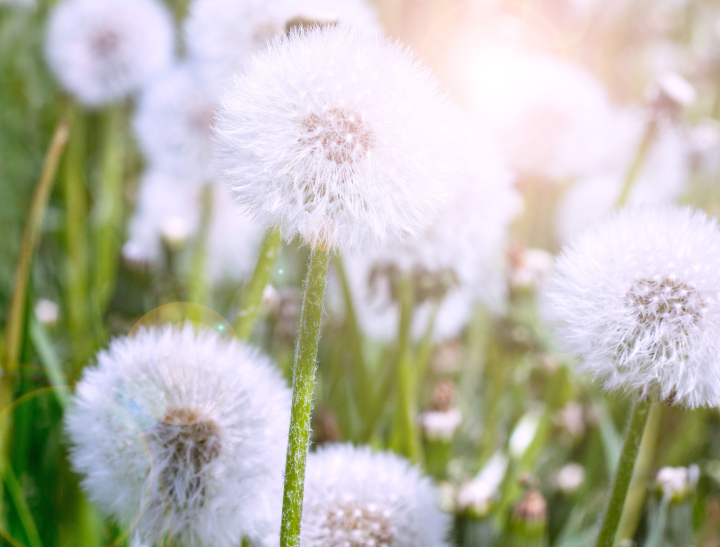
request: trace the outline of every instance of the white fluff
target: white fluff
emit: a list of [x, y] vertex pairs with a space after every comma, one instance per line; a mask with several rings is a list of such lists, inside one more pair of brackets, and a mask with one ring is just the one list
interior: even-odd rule
[[[434, 339], [444, 340], [458, 336], [471, 317], [474, 304], [479, 300], [495, 311], [502, 310], [505, 294], [505, 248], [509, 225], [521, 207], [520, 199], [512, 186], [513, 179], [498, 157], [496, 150], [482, 137], [466, 135], [467, 154], [462, 165], [462, 172], [452, 189], [452, 196], [441, 210], [438, 220], [417, 239], [399, 249], [385, 248], [374, 255], [348, 256], [346, 260], [348, 277], [352, 286], [355, 306], [361, 324], [366, 332], [375, 338], [388, 341], [397, 335], [398, 309], [391, 281], [402, 273], [417, 275], [416, 292], [423, 293], [423, 282], [442, 280], [447, 281], [447, 292], [441, 297], [434, 328]], [[413, 331], [416, 338], [420, 338], [425, 332], [437, 301], [437, 296], [423, 299], [415, 311]]]
[[176, 176], [194, 179], [204, 183], [213, 178], [211, 136], [216, 105], [211, 94], [201, 82], [195, 66], [187, 62], [175, 66], [156, 79], [144, 89], [140, 96], [133, 124], [137, 140], [147, 161], [155, 168]]
[[720, 398], [720, 232], [716, 223], [704, 214], [687, 209], [647, 208], [625, 209], [585, 232], [566, 248], [558, 259], [545, 298], [546, 315], [554, 326], [558, 338], [568, 352], [581, 357], [580, 368], [599, 380], [607, 390], [637, 391], [692, 408], [717, 404]]
[[396, 547], [440, 547], [448, 545], [449, 517], [440, 512], [436, 493], [429, 479], [422, 477], [420, 471], [406, 460], [389, 452], [373, 453], [369, 447], [354, 447], [350, 445], [337, 445], [320, 449], [308, 456], [301, 540], [301, 547], [391, 546]]
[[71, 459], [75, 469], [84, 475], [83, 484], [91, 499], [121, 524], [134, 526], [140, 540], [154, 545], [166, 536], [186, 546], [237, 547], [242, 536], [261, 537], [278, 528], [290, 393], [276, 368], [255, 350], [207, 329], [197, 331], [188, 323], [182, 327], [169, 326], [139, 331], [135, 336], [115, 339], [108, 349], [97, 354], [97, 366], [87, 369], [78, 387], [65, 424], [73, 445]]
[[63, 87], [85, 105], [94, 107], [118, 100], [134, 92], [169, 65], [174, 51], [173, 23], [169, 12], [159, 0], [62, 0], [53, 8], [48, 24], [45, 48], [46, 56], [52, 70]]
[[[144, 177], [141, 183], [136, 210], [130, 222], [128, 240], [123, 248], [123, 256], [132, 261], [153, 264], [162, 263], [163, 257], [162, 239], [170, 227], [181, 223], [186, 229], [189, 237], [196, 237], [199, 229], [201, 202], [201, 184], [171, 176], [156, 170], [150, 170]], [[213, 282], [245, 280], [254, 269], [264, 229], [235, 207], [225, 187], [215, 184], [213, 188], [213, 202], [206, 250], [207, 276]]]
[[[559, 240], [564, 243], [612, 211], [622, 191], [626, 177], [638, 148], [644, 131], [645, 121], [634, 113], [624, 113], [620, 124], [614, 161], [610, 162], [607, 170], [580, 179], [565, 195], [559, 208], [556, 232]], [[690, 173], [689, 144], [677, 127], [668, 126], [661, 129], [645, 160], [629, 194], [628, 205], [670, 204], [679, 198], [686, 186]]]
[[385, 242], [394, 242], [428, 227], [452, 177], [452, 135], [447, 131], [449, 109], [434, 77], [407, 49], [378, 35], [362, 33], [340, 26], [332, 28], [292, 32], [289, 38], [280, 38], [250, 61], [246, 73], [225, 96], [218, 118], [217, 145], [220, 176], [232, 190], [237, 202], [266, 225], [278, 226], [287, 240], [298, 234], [311, 246], [366, 252]]
[[368, 29], [378, 29], [373, 9], [366, 0], [259, 0], [194, 0], [190, 8], [190, 14], [185, 24], [184, 29], [190, 57], [197, 61], [207, 82], [219, 92], [231, 83], [234, 75], [242, 70], [250, 54], [262, 48], [270, 41], [284, 32], [287, 21], [299, 16], [322, 21], [336, 21]]
[[614, 136], [607, 129], [612, 109], [606, 91], [600, 82], [583, 68], [549, 56], [523, 53], [496, 47], [468, 60], [465, 76], [472, 106], [495, 132], [513, 168], [522, 174], [539, 175], [558, 182], [592, 172], [603, 163]]

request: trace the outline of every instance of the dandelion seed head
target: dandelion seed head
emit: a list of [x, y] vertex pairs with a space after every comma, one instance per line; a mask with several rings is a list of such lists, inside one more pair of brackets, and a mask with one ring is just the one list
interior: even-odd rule
[[[135, 212], [130, 222], [128, 240], [123, 247], [122, 253], [126, 260], [156, 265], [163, 264], [164, 256], [162, 243], [176, 243], [178, 234], [182, 236], [180, 242], [197, 236], [199, 231], [202, 187], [200, 182], [170, 175], [155, 168], [146, 173], [141, 181]], [[264, 228], [235, 207], [224, 186], [216, 184], [212, 187], [213, 198], [206, 247], [206, 273], [209, 279], [216, 283], [245, 280], [253, 271], [264, 232]], [[175, 251], [178, 245], [170, 245]]]
[[[567, 242], [583, 230], [611, 212], [621, 194], [624, 183], [645, 130], [646, 120], [636, 111], [621, 111], [616, 116], [617, 142], [604, 169], [578, 180], [564, 197], [559, 209], [556, 230], [560, 242]], [[646, 157], [629, 194], [627, 203], [632, 206], [647, 205], [667, 205], [677, 200], [685, 189], [690, 175], [690, 147], [680, 130], [672, 125], [662, 125]]]
[[56, 5], [51, 12], [46, 35], [45, 52], [50, 66], [63, 88], [87, 106], [96, 107], [121, 99], [137, 90], [169, 65], [173, 55], [174, 45], [172, 18], [161, 2], [153, 0], [64, 0]]
[[214, 177], [211, 140], [215, 103], [209, 90], [201, 82], [196, 67], [186, 62], [168, 70], [145, 87], [139, 99], [133, 125], [136, 137], [148, 163], [157, 169], [180, 178], [184, 177], [204, 184]]
[[265, 224], [277, 226], [288, 241], [298, 234], [311, 246], [363, 252], [417, 233], [431, 223], [451, 181], [453, 172], [451, 136], [441, 129], [447, 125], [449, 109], [434, 77], [403, 46], [375, 34], [367, 34], [339, 26], [291, 32], [289, 37], [278, 38], [265, 50], [253, 56], [243, 77], [236, 80], [232, 89], [225, 95], [217, 124], [217, 157], [221, 178], [225, 181], [239, 204]]
[[167, 326], [142, 330], [130, 337], [114, 339], [108, 350], [98, 353], [96, 366], [88, 369], [80, 383], [65, 422], [72, 444], [71, 459], [75, 470], [84, 475], [83, 486], [100, 508], [123, 525], [134, 525], [140, 541], [152, 544], [168, 536], [183, 545], [216, 546], [236, 546], [244, 534], [252, 538], [266, 537], [279, 523], [280, 504], [290, 391], [270, 362], [251, 347], [223, 338], [210, 329], [197, 331], [189, 323], [182, 327]]
[[391, 453], [372, 453], [368, 447], [355, 448], [349, 445], [335, 445], [320, 449], [308, 457], [301, 543], [305, 547], [361, 547], [376, 546], [418, 547], [447, 545], [448, 519], [437, 507], [437, 497], [429, 480], [405, 460]]
[[219, 93], [231, 83], [233, 75], [244, 70], [250, 54], [261, 50], [272, 40], [286, 31], [288, 23], [294, 19], [337, 22], [368, 30], [379, 30], [375, 12], [367, 0], [347, 0], [340, 2], [329, 0], [244, 0], [240, 2], [233, 0], [194, 0], [190, 8], [190, 13], [184, 28], [190, 56], [198, 61], [205, 80]]
[[720, 307], [720, 234], [716, 222], [699, 212], [671, 207], [644, 208], [622, 210], [584, 233], [566, 248], [558, 260], [547, 290], [545, 305], [548, 319], [554, 324], [558, 338], [568, 351], [581, 357], [580, 368], [595, 377], [609, 390], [641, 391], [672, 403], [692, 408], [717, 404], [720, 397]]
[[471, 57], [462, 76], [468, 80], [467, 91], [473, 107], [489, 127], [495, 131], [513, 169], [524, 175], [539, 176], [558, 182], [593, 172], [603, 162], [612, 139], [608, 124], [612, 110], [606, 91], [600, 82], [579, 65], [574, 65], [553, 57], [519, 52], [508, 48], [495, 48]]
[[473, 132], [465, 135], [463, 154], [458, 177], [451, 189], [450, 198], [440, 209], [437, 220], [417, 238], [399, 247], [387, 246], [371, 254], [346, 257], [348, 277], [352, 286], [355, 305], [361, 325], [368, 334], [384, 341], [396, 336], [398, 309], [398, 285], [403, 275], [412, 277], [417, 307], [415, 313], [413, 331], [418, 339], [424, 335], [437, 306], [433, 331], [436, 340], [443, 341], [458, 336], [471, 316], [473, 305], [479, 301], [495, 311], [501, 311], [505, 298], [506, 244], [509, 224], [521, 209], [521, 201], [513, 187], [513, 178], [501, 160], [497, 151], [483, 136]]

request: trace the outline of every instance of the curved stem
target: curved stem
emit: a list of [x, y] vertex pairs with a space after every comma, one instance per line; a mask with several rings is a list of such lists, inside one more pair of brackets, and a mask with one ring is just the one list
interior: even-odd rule
[[636, 460], [637, 456], [648, 418], [650, 407], [650, 401], [647, 397], [638, 401], [634, 406], [626, 436], [622, 449], [611, 492], [596, 543], [596, 547], [612, 547], [616, 534]]
[[[43, 220], [60, 159], [69, 137], [69, 128], [67, 123], [61, 122], [57, 127], [46, 156], [38, 184], [32, 199], [23, 235], [19, 261], [16, 269], [15, 282], [6, 328], [5, 341], [2, 356], [2, 366], [0, 370], [0, 410], [8, 409], [12, 401], [15, 387], [15, 374], [18, 368], [26, 333], [28, 293], [33, 258], [41, 233]], [[11, 414], [5, 411], [0, 419], [0, 478], [9, 472], [11, 453], [10, 447], [12, 424]], [[5, 523], [6, 511], [4, 500], [0, 495], [0, 522]]]
[[658, 129], [657, 122], [652, 120], [647, 123], [643, 136], [624, 181], [623, 187], [616, 203], [617, 207], [621, 207], [627, 204], [633, 186], [639, 175], [651, 147], [655, 140]]
[[293, 375], [293, 399], [286, 461], [281, 533], [281, 547], [299, 547], [304, 487], [305, 471], [309, 437], [316, 362], [329, 258], [328, 252], [323, 250], [312, 250], [304, 288], [300, 330], [298, 337]]
[[279, 232], [274, 229], [270, 229], [265, 236], [256, 267], [252, 277], [245, 291], [235, 325], [236, 334], [240, 340], [246, 341], [251, 335], [262, 300], [263, 292], [267, 284], [279, 252], [281, 240]]

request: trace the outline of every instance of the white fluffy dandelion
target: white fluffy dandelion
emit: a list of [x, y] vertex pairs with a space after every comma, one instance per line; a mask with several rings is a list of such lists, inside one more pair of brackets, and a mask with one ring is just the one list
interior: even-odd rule
[[171, 16], [159, 0], [62, 0], [53, 8], [47, 30], [45, 49], [50, 66], [63, 87], [81, 102], [89, 106], [98, 106], [120, 99], [137, 90], [170, 64], [174, 48], [173, 26]]
[[394, 242], [429, 225], [453, 175], [451, 136], [446, 128], [448, 109], [434, 77], [403, 46], [375, 34], [366, 34], [339, 26], [332, 28], [290, 32], [290, 37], [276, 39], [268, 49], [253, 57], [246, 72], [224, 99], [217, 125], [218, 162], [221, 176], [231, 189], [238, 203], [265, 224], [278, 226], [286, 240], [298, 234], [311, 246], [365, 251], [387, 241]]
[[[150, 264], [161, 264], [163, 260], [163, 243], [172, 238], [173, 234], [184, 233], [187, 238], [197, 237], [199, 231], [202, 189], [200, 182], [190, 181], [152, 169], [146, 174], [141, 182], [135, 214], [130, 222], [128, 239], [123, 248], [123, 255], [128, 261]], [[262, 227], [236, 208], [223, 185], [213, 185], [213, 196], [206, 251], [206, 274], [212, 282], [239, 281], [246, 279], [253, 271], [264, 231]]]
[[190, 56], [197, 61], [207, 82], [219, 91], [232, 82], [233, 75], [242, 70], [251, 53], [260, 49], [277, 36], [285, 32], [287, 23], [296, 17], [309, 20], [334, 22], [338, 21], [362, 28], [377, 28], [374, 11], [366, 0], [345, 0], [341, 2], [330, 0], [194, 0], [190, 8], [190, 13], [184, 28]]
[[414, 322], [415, 337], [422, 337], [437, 306], [433, 336], [440, 341], [458, 336], [470, 318], [474, 304], [479, 300], [495, 311], [501, 310], [505, 294], [504, 274], [508, 227], [522, 204], [512, 185], [513, 179], [490, 144], [478, 136], [467, 137], [465, 142], [471, 143], [448, 202], [441, 208], [438, 219], [418, 238], [397, 249], [387, 247], [374, 255], [347, 256], [347, 274], [352, 286], [359, 319], [365, 330], [375, 338], [387, 340], [395, 337], [398, 321], [397, 284], [402, 275], [411, 275], [414, 280], [417, 304]]
[[301, 541], [302, 547], [381, 546], [406, 547], [439, 547], [447, 545], [449, 518], [438, 510], [438, 499], [431, 482], [405, 460], [391, 453], [374, 453], [367, 447], [354, 447], [350, 445], [335, 445], [310, 454], [308, 458]]
[[213, 178], [211, 136], [215, 109], [216, 105], [209, 90], [201, 82], [195, 66], [186, 62], [172, 68], [145, 87], [140, 97], [134, 119], [135, 135], [147, 161], [155, 168], [176, 176], [206, 182]]
[[163, 236], [168, 230], [175, 233], [179, 230], [189, 235], [194, 234], [198, 231], [200, 211], [198, 184], [186, 183], [183, 179], [170, 176], [161, 171], [152, 169], [145, 173], [140, 182], [135, 213], [129, 222], [129, 237], [122, 250], [123, 257], [127, 260], [137, 263], [154, 264], [161, 263], [163, 258]]
[[604, 160], [607, 148], [612, 142], [612, 134], [606, 130], [612, 109], [606, 91], [600, 82], [582, 67], [548, 56], [527, 54], [507, 49], [491, 49], [479, 55], [474, 53], [463, 75], [468, 80], [467, 89], [472, 106], [491, 128], [495, 131], [512, 167], [522, 174], [537, 175], [559, 182], [594, 171]]
[[73, 445], [71, 459], [75, 469], [84, 475], [83, 484], [91, 499], [121, 524], [135, 527], [138, 539], [153, 545], [165, 539], [181, 545], [236, 547], [244, 536], [260, 539], [279, 527], [282, 474], [290, 393], [274, 366], [255, 350], [207, 329], [197, 331], [188, 323], [183, 328], [170, 326], [139, 331], [135, 336], [113, 340], [108, 350], [98, 353], [96, 367], [88, 369], [78, 386], [73, 404], [66, 417], [66, 426]]
[[663, 208], [624, 209], [578, 237], [559, 257], [546, 297], [547, 316], [556, 328], [556, 334], [568, 351], [581, 357], [580, 367], [600, 381], [607, 390], [638, 390], [690, 408], [717, 404], [720, 396], [720, 232], [715, 221], [689, 209]]
[[[583, 229], [591, 225], [612, 211], [622, 191], [626, 177], [642, 140], [646, 122], [640, 114], [634, 111], [620, 111], [616, 117], [616, 141], [607, 164], [601, 171], [582, 178], [569, 190], [559, 208], [556, 232], [561, 242], [567, 242]], [[645, 158], [628, 197], [628, 204], [634, 206], [671, 204], [680, 197], [690, 176], [690, 144], [679, 128], [671, 125], [662, 125]]]

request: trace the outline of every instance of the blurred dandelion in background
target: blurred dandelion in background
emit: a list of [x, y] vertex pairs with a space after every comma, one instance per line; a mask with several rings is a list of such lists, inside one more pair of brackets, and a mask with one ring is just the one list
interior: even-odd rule
[[0, 544], [46, 546], [512, 547], [718, 547], [720, 531], [720, 276], [720, 3], [710, 0], [0, 0], [0, 295]]

